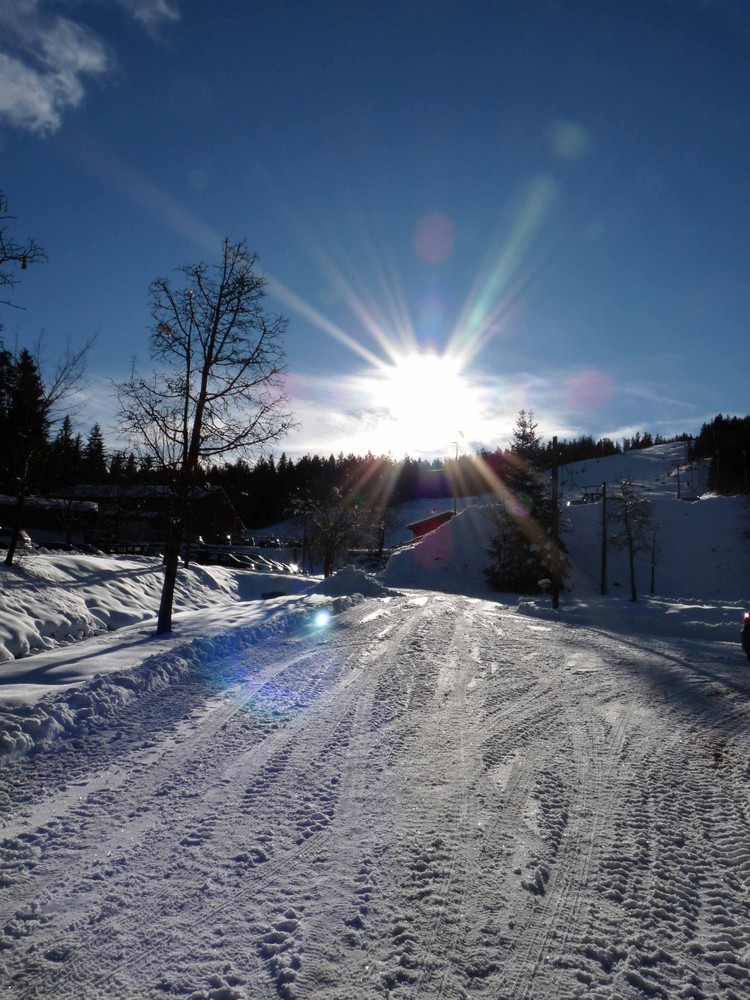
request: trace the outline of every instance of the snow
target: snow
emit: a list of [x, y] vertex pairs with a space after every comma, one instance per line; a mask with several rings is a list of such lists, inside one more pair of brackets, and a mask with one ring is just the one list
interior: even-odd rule
[[379, 580], [357, 568], [350, 565], [343, 568], [336, 573], [311, 587], [310, 593], [332, 596], [342, 596], [350, 594], [357, 594], [368, 597], [386, 597], [394, 593], [382, 584]]
[[[658, 549], [655, 595], [649, 594], [650, 560], [638, 557], [639, 602], [631, 603], [624, 556], [609, 553], [608, 596], [599, 594], [601, 504], [570, 505], [565, 539], [575, 570], [556, 611], [547, 595], [520, 598], [488, 592], [482, 571], [489, 527], [485, 497], [460, 500], [458, 516], [417, 543], [406, 543], [377, 578], [350, 566], [328, 579], [195, 566], [180, 571], [174, 632], [154, 636], [162, 569], [154, 560], [34, 553], [0, 573], [0, 983], [12, 998], [287, 998], [452, 997], [747, 998], [750, 979], [750, 669], [738, 641], [750, 570], [743, 501], [707, 495], [702, 467], [680, 468], [683, 445], [666, 445], [565, 469], [565, 496], [577, 500], [583, 488], [630, 476], [653, 496]], [[403, 523], [432, 512], [413, 504]]]

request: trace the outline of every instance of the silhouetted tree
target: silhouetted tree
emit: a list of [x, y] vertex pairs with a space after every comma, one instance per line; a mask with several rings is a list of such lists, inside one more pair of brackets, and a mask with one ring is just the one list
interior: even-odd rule
[[719, 414], [711, 421], [703, 425], [694, 443], [694, 453], [696, 457], [710, 459], [708, 485], [711, 490], [725, 494], [750, 493], [750, 416], [740, 417]]
[[287, 321], [264, 310], [266, 278], [256, 272], [257, 258], [247, 252], [245, 241], [233, 245], [225, 239], [218, 265], [186, 265], [180, 269], [184, 280], [179, 288], [163, 277], [151, 284], [151, 312], [154, 323], [151, 339], [151, 356], [160, 369], [147, 379], [133, 371], [129, 380], [118, 385], [121, 428], [171, 476], [176, 500], [165, 558], [165, 574], [156, 632], [171, 632], [173, 603], [181, 541], [188, 520], [191, 497], [201, 471], [221, 456], [251, 452], [277, 439], [293, 425], [285, 406], [282, 339]]
[[632, 481], [625, 479], [620, 482], [619, 492], [610, 495], [608, 507], [608, 522], [610, 543], [617, 549], [624, 549], [628, 556], [631, 597], [631, 601], [636, 602], [638, 598], [635, 571], [635, 557], [638, 552], [651, 551], [653, 543], [653, 533], [651, 513], [651, 502]]
[[0, 452], [0, 489], [16, 498], [14, 531], [5, 561], [7, 565], [12, 565], [19, 532], [23, 525], [23, 513], [28, 496], [43, 484], [49, 455], [48, 436], [55, 409], [77, 389], [83, 374], [86, 355], [91, 345], [91, 340], [78, 352], [68, 351], [46, 377], [40, 362], [41, 337], [35, 355], [25, 348], [14, 359], [0, 343], [0, 377], [5, 381], [0, 390], [0, 430], [3, 434], [3, 448]]
[[104, 438], [99, 424], [95, 423], [90, 432], [83, 450], [82, 463], [82, 475], [88, 484], [99, 485], [106, 483], [109, 478], [109, 472], [105, 452]]
[[520, 409], [514, 428], [510, 451], [520, 457], [528, 464], [538, 468], [540, 462], [542, 443], [542, 439], [537, 433], [538, 426], [534, 421], [534, 411], [530, 410]]
[[339, 489], [334, 487], [327, 496], [321, 499], [310, 498], [307, 508], [310, 542], [313, 551], [321, 557], [323, 565], [323, 575], [328, 578], [336, 569], [336, 561], [342, 550], [353, 542], [362, 524], [362, 507], [357, 497], [346, 497]]
[[562, 585], [566, 570], [566, 562], [563, 552], [557, 551], [553, 535], [553, 506], [556, 501], [549, 490], [549, 483], [531, 472], [523, 476], [517, 475], [512, 489], [508, 476], [502, 483], [502, 492], [491, 511], [494, 527], [494, 534], [488, 549], [490, 561], [485, 573], [491, 588], [501, 592], [530, 594], [539, 592], [539, 580], [550, 579], [557, 573], [558, 590]]
[[51, 447], [51, 468], [53, 475], [53, 484], [59, 486], [69, 486], [79, 482], [82, 457], [82, 446], [80, 434], [74, 433], [73, 424], [70, 414], [66, 414]]
[[7, 420], [7, 435], [4, 440], [0, 460], [3, 491], [16, 498], [15, 524], [5, 561], [8, 566], [12, 565], [20, 530], [23, 526], [23, 511], [28, 497], [37, 484], [37, 474], [41, 464], [39, 460], [47, 446], [49, 427], [49, 410], [44, 389], [35, 360], [27, 349], [23, 349], [9, 371], [10, 383], [6, 390]]

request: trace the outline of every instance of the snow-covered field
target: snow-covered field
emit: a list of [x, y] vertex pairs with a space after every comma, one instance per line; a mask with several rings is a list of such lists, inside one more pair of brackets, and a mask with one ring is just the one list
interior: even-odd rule
[[[401, 550], [378, 580], [348, 569], [325, 581], [198, 567], [183, 575], [173, 636], [153, 636], [160, 570], [151, 561], [34, 555], [1, 578], [0, 614], [0, 990], [12, 998], [362, 998], [377, 997], [608, 998], [748, 998], [750, 994], [750, 667], [736, 640], [748, 590], [749, 553], [740, 501], [706, 497], [690, 504], [675, 498], [675, 445], [597, 462], [592, 483], [633, 475], [653, 492], [660, 537], [655, 596], [648, 596], [649, 566], [639, 566], [641, 601], [632, 606], [621, 558], [610, 558], [608, 598], [598, 595], [597, 505], [569, 508], [575, 581], [554, 613], [547, 597], [521, 599], [487, 594], [481, 573], [485, 519], [479, 502], [420, 543]], [[289, 597], [257, 600], [287, 587]]]

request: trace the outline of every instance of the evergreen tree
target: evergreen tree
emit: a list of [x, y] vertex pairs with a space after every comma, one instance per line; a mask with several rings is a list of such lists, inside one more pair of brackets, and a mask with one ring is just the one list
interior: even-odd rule
[[66, 540], [70, 544], [74, 531], [83, 527], [85, 523], [85, 517], [71, 492], [65, 489], [79, 483], [82, 459], [82, 440], [80, 434], [74, 434], [72, 421], [69, 415], [66, 415], [50, 448], [49, 471], [52, 477], [47, 489], [65, 502], [57, 509], [55, 517], [58, 527], [65, 532]]
[[124, 476], [126, 481], [131, 485], [137, 483], [140, 477], [140, 472], [137, 460], [134, 452], [129, 452], [124, 469]]
[[2, 456], [2, 477], [5, 490], [15, 496], [28, 492], [37, 486], [39, 467], [38, 460], [48, 445], [49, 423], [49, 405], [36, 362], [28, 350], [24, 348], [11, 367], [9, 391], [7, 395], [7, 435], [3, 443]]
[[109, 477], [105, 453], [104, 440], [100, 426], [97, 422], [91, 429], [83, 451], [82, 474], [89, 485], [100, 485], [106, 483]]
[[712, 421], [703, 425], [699, 434], [695, 441], [694, 453], [696, 457], [710, 459], [708, 483], [710, 489], [725, 494], [750, 493], [750, 416], [740, 417], [732, 417], [719, 414]]
[[538, 467], [540, 463], [542, 444], [542, 439], [537, 433], [538, 426], [534, 421], [534, 411], [521, 409], [517, 418], [510, 450], [525, 461], [529, 466]]
[[120, 482], [124, 480], [125, 476], [125, 454], [121, 451], [117, 451], [111, 457], [108, 470], [108, 477], [114, 482]]
[[0, 453], [0, 490], [16, 498], [16, 505], [14, 530], [5, 560], [6, 565], [12, 566], [19, 532], [23, 526], [23, 514], [28, 496], [38, 487], [43, 468], [43, 457], [48, 445], [50, 403], [46, 395], [36, 362], [28, 350], [23, 349], [17, 359], [4, 365], [4, 377], [7, 381], [2, 392], [6, 435]]
[[10, 430], [10, 411], [13, 385], [15, 378], [15, 371], [13, 355], [0, 343], [0, 439], [4, 442], [9, 440]]
[[50, 459], [49, 468], [51, 475], [50, 488], [65, 487], [78, 483], [80, 478], [82, 457], [82, 444], [80, 435], [74, 434], [72, 421], [70, 416], [66, 414], [50, 449]]
[[488, 549], [490, 563], [485, 572], [489, 584], [495, 590], [508, 593], [538, 593], [540, 579], [551, 579], [556, 570], [558, 575], [558, 587], [562, 585], [566, 570], [566, 562], [562, 552], [556, 553], [553, 532], [555, 498], [551, 495], [548, 483], [535, 475], [516, 480], [516, 489], [510, 489], [506, 478], [500, 500], [492, 509], [495, 532]]
[[149, 484], [154, 483], [159, 475], [153, 455], [146, 454], [142, 456], [138, 466], [139, 470], [139, 477], [142, 482]]
[[14, 357], [0, 341], [0, 433], [3, 446], [0, 452], [0, 491], [15, 497], [17, 501], [15, 516], [14, 532], [5, 562], [12, 566], [18, 534], [23, 525], [23, 514], [27, 497], [34, 491], [42, 491], [51, 478], [49, 436], [52, 412], [75, 390], [83, 372], [85, 358], [91, 342], [75, 353], [67, 352], [45, 379], [42, 375], [38, 359], [41, 353], [41, 336], [34, 355], [26, 347]]

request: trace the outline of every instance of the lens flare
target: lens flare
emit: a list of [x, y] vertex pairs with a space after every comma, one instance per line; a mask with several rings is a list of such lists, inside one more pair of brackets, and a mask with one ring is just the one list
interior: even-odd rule
[[453, 223], [448, 217], [438, 212], [432, 212], [420, 218], [415, 226], [413, 238], [413, 248], [418, 258], [431, 265], [436, 265], [446, 260], [452, 253], [455, 240]]
[[517, 297], [531, 270], [530, 257], [533, 246], [557, 199], [558, 186], [552, 176], [540, 175], [531, 181], [521, 200], [509, 231], [503, 233], [498, 248], [490, 252], [464, 307], [462, 316], [451, 338], [450, 350], [455, 353], [459, 351], [474, 356], [480, 353], [502, 328], [504, 318], [510, 309], [510, 303]]
[[318, 609], [313, 616], [313, 623], [318, 628], [325, 628], [330, 623], [331, 617], [331, 612], [327, 609]]
[[611, 378], [603, 372], [595, 370], [587, 370], [571, 376], [565, 381], [565, 398], [568, 406], [579, 411], [592, 411], [602, 408], [611, 400], [614, 390]]

